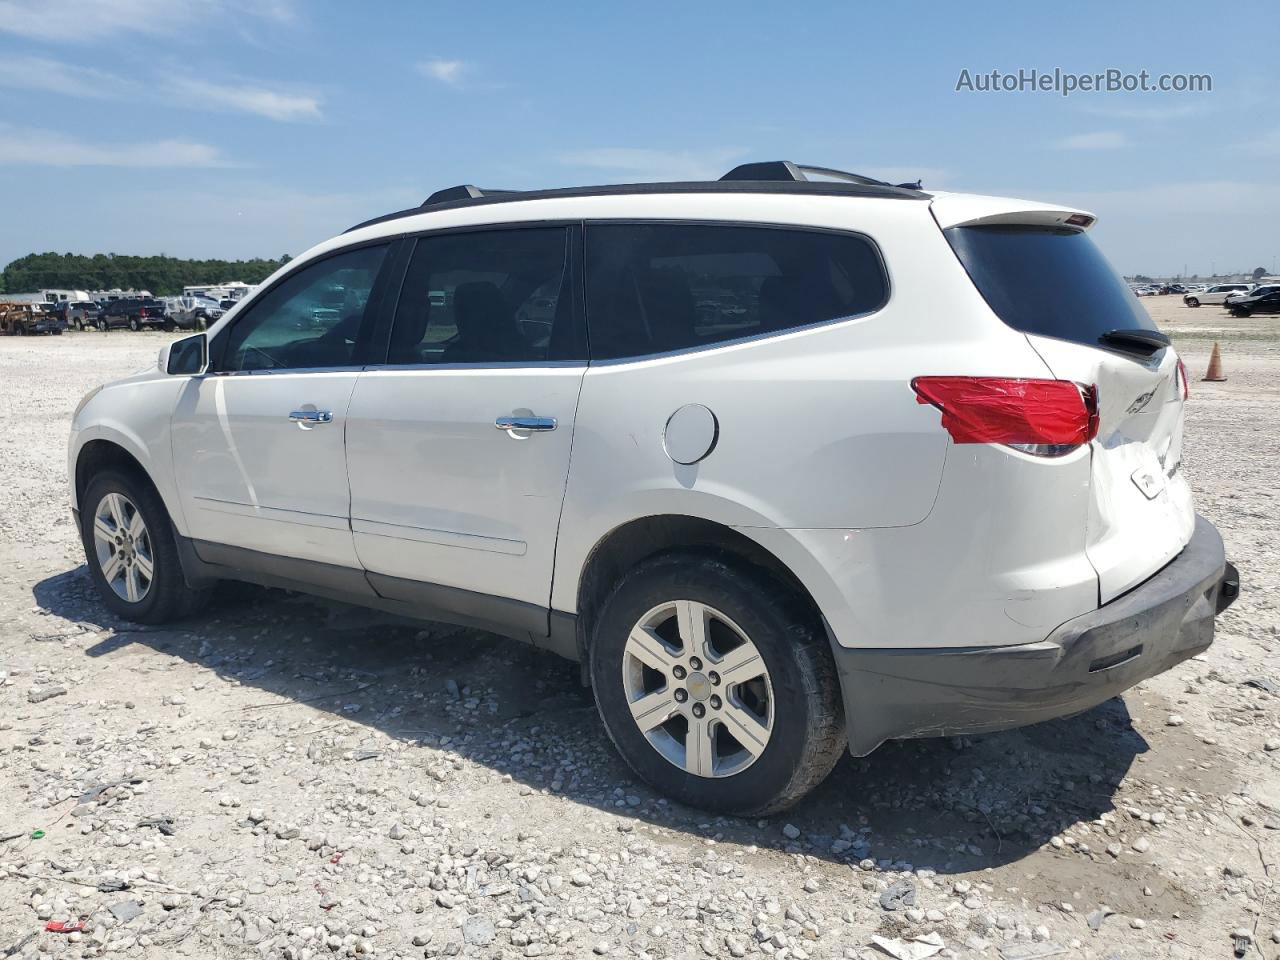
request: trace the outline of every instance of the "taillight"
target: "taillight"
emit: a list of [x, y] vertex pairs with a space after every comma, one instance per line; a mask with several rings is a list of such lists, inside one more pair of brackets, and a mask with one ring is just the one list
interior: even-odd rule
[[1180, 357], [1177, 362], [1177, 368], [1182, 387], [1182, 398], [1185, 402], [1189, 397], [1189, 387], [1187, 371], [1183, 361]]
[[1003, 444], [1035, 456], [1060, 456], [1092, 440], [1098, 433], [1098, 399], [1096, 386], [1082, 386], [1070, 381], [981, 377], [943, 377], [917, 377], [911, 382], [919, 403], [933, 405], [941, 411], [943, 426], [957, 444]]

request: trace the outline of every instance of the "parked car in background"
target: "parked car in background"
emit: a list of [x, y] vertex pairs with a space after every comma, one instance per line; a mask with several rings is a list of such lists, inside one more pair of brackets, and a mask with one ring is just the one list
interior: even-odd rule
[[1198, 307], [1204, 304], [1223, 304], [1231, 294], [1240, 292], [1248, 293], [1252, 285], [1245, 283], [1214, 284], [1203, 291], [1183, 295], [1184, 304], [1189, 307]]
[[1079, 713], [1205, 650], [1239, 583], [1216, 528], [1195, 512], [1181, 457], [1187, 376], [1175, 349], [1112, 271], [1088, 234], [1094, 215], [1051, 203], [927, 192], [774, 162], [740, 166], [718, 182], [628, 185], [486, 195], [472, 186], [441, 191], [420, 206], [359, 225], [303, 254], [209, 330], [165, 345], [153, 370], [94, 390], [76, 408], [68, 445], [73, 504], [93, 584], [114, 616], [155, 625], [193, 614], [220, 578], [319, 592], [409, 616], [481, 626], [580, 661], [609, 737], [637, 774], [682, 803], [750, 817], [785, 809], [820, 784], [846, 749], [861, 757], [887, 739], [978, 733]]
[[100, 307], [96, 302], [89, 300], [65, 301], [64, 315], [68, 327], [80, 331], [96, 327], [100, 311]]
[[1234, 303], [1244, 299], [1253, 297], [1265, 291], [1280, 289], [1280, 283], [1271, 282], [1273, 283], [1250, 284], [1247, 291], [1232, 292], [1224, 299], [1224, 305], [1229, 307]]
[[0, 303], [0, 334], [15, 335], [31, 335], [45, 333], [57, 335], [62, 333], [65, 328], [65, 322], [52, 309], [45, 309], [46, 304], [23, 302], [21, 303]]
[[221, 318], [226, 309], [218, 301], [208, 297], [198, 296], [185, 296], [180, 299], [182, 306], [182, 324], [184, 328], [197, 329], [204, 329]]
[[1264, 285], [1256, 288], [1246, 296], [1230, 298], [1226, 303], [1227, 308], [1233, 316], [1244, 317], [1257, 313], [1280, 313], [1280, 285]]
[[163, 298], [167, 318], [178, 328], [189, 330], [202, 330], [220, 318], [224, 311], [218, 302], [206, 297], [185, 295]]
[[124, 297], [103, 302], [97, 320], [98, 329], [104, 331], [124, 327], [134, 331], [159, 327], [171, 330], [177, 325], [166, 316], [164, 303], [159, 299], [147, 297]]

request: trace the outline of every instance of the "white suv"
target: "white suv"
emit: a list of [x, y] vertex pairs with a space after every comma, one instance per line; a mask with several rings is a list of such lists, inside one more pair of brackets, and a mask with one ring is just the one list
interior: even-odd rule
[[1245, 283], [1214, 284], [1201, 291], [1189, 292], [1183, 296], [1185, 306], [1196, 308], [1204, 304], [1224, 304], [1230, 297], [1248, 295], [1253, 285]]
[[304, 590], [408, 615], [487, 628], [578, 660], [618, 751], [643, 778], [682, 802], [745, 815], [781, 810], [821, 782], [845, 748], [864, 755], [886, 739], [1002, 729], [1084, 710], [1206, 648], [1239, 583], [1215, 528], [1194, 514], [1180, 456], [1186, 377], [1176, 353], [1087, 237], [1092, 215], [1050, 204], [923, 191], [781, 162], [740, 167], [720, 181], [496, 193], [465, 186], [357, 227], [293, 260], [208, 331], [162, 350], [158, 369], [95, 390], [76, 409], [68, 457], [89, 570], [109, 609], [136, 622], [159, 623], [194, 611], [215, 580], [234, 579]]

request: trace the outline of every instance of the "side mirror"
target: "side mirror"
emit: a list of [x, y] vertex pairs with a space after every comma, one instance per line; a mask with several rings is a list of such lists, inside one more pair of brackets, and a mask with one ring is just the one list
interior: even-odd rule
[[169, 375], [199, 375], [205, 373], [208, 367], [208, 340], [206, 335], [202, 333], [193, 336], [174, 341], [161, 351], [160, 360], [161, 369]]

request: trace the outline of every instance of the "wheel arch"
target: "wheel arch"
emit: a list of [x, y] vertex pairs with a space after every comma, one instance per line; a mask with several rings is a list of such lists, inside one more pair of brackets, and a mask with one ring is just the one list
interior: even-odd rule
[[75, 463], [73, 482], [77, 506], [83, 506], [82, 500], [84, 492], [93, 474], [113, 468], [133, 473], [148, 483], [159, 495], [159, 489], [138, 457], [124, 446], [112, 439], [96, 438], [85, 442], [78, 451]]
[[579, 575], [576, 593], [576, 625], [578, 654], [585, 684], [589, 682], [590, 637], [594, 621], [605, 600], [627, 570], [652, 557], [676, 551], [714, 554], [760, 570], [805, 604], [818, 623], [822, 623], [820, 609], [812, 594], [790, 567], [773, 552], [742, 532], [724, 524], [696, 516], [673, 514], [657, 514], [633, 519], [616, 526], [597, 541], [588, 553]]

